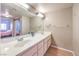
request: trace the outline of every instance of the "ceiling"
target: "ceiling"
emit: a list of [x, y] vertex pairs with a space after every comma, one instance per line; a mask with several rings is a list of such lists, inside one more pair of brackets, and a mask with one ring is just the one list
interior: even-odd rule
[[1, 3], [0, 6], [1, 6], [0, 10], [0, 14], [4, 14], [6, 9], [8, 10], [9, 14], [13, 16], [14, 17], [16, 17], [26, 16], [30, 17], [35, 16], [32, 12], [31, 14], [32, 11], [31, 11], [32, 10], [34, 9], [31, 9], [30, 12], [26, 9], [22, 6], [21, 6], [17, 3]]
[[[54, 11], [59, 10], [65, 8], [72, 7], [72, 3], [30, 3], [31, 6], [35, 8], [39, 11], [43, 13]], [[21, 8], [15, 5], [11, 4], [8, 5], [7, 3], [3, 3], [2, 5], [1, 3], [1, 8], [0, 9], [1, 13], [4, 13], [5, 11], [5, 9], [9, 9], [9, 13], [14, 16], [21, 16], [22, 14], [25, 15], [29, 14], [31, 17], [31, 13], [30, 15], [26, 10], [24, 10]], [[32, 10], [32, 9], [31, 8], [31, 10]], [[35, 11], [36, 11], [36, 10], [35, 9]]]
[[72, 7], [72, 3], [31, 3], [31, 5], [41, 12], [45, 12], [43, 13], [47, 12], [59, 10], [65, 8]]
[[2, 3], [1, 6], [0, 12], [1, 11], [0, 13], [5, 13], [6, 8], [7, 9], [9, 13], [15, 17], [16, 16], [21, 16], [19, 12], [18, 13], [18, 9], [17, 11], [16, 9], [11, 7], [6, 4], [8, 3]]

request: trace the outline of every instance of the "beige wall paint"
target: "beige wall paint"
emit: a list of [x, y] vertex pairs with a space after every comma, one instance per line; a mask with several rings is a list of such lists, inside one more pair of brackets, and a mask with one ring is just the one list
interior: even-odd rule
[[22, 16], [21, 20], [22, 22], [22, 34], [25, 34], [29, 32], [30, 30], [29, 26], [30, 27], [29, 23], [30, 19], [30, 18], [26, 16]]
[[[45, 25], [44, 23], [45, 32], [46, 31], [52, 32], [53, 37], [56, 45], [63, 48], [71, 50], [73, 50], [72, 47], [72, 8], [70, 7], [71, 8], [66, 8], [59, 10], [51, 12], [46, 13], [46, 19], [44, 21]], [[37, 29], [38, 26], [38, 31], [41, 31], [43, 24], [43, 21], [39, 18], [32, 18], [31, 25], [32, 23], [33, 31]], [[42, 25], [41, 27], [39, 26]], [[40, 27], [41, 29], [39, 29]], [[37, 27], [36, 28], [36, 26], [37, 26]]]
[[74, 50], [75, 54], [79, 56], [79, 4], [74, 4], [73, 7], [73, 42]]
[[69, 8], [62, 9], [57, 11], [51, 12], [46, 13], [45, 27], [45, 31], [51, 31], [55, 42], [54, 43], [58, 46], [69, 50], [73, 50], [72, 45], [72, 8], [71, 7]]

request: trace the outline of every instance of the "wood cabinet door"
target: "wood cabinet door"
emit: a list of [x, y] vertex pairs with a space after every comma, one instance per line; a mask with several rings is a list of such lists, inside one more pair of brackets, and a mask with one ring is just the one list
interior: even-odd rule
[[48, 43], [48, 49], [50, 47], [51, 43], [51, 39], [49, 39], [47, 43]]
[[38, 42], [38, 56], [43, 56], [44, 54], [43, 50], [44, 52], [43, 47], [43, 42], [42, 40], [39, 44]]
[[31, 56], [38, 56], [37, 52], [36, 52]]
[[23, 56], [32, 56], [37, 54], [37, 45], [34, 46], [28, 50], [24, 52]]
[[44, 51], [44, 55], [45, 54], [48, 48], [47, 47], [47, 39], [44, 40], [44, 46], [43, 44], [44, 48], [43, 46]]

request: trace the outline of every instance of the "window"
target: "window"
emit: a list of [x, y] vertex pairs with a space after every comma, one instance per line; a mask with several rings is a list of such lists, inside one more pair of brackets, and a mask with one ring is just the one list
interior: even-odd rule
[[[0, 32], [1, 38], [8, 37], [10, 37], [14, 35], [20, 35], [21, 31], [21, 24], [20, 20], [14, 20], [10, 18], [2, 17], [0, 17]], [[14, 25], [15, 25], [15, 26], [14, 27]], [[15, 29], [15, 30], [14, 31], [14, 29]]]
[[10, 18], [0, 17], [0, 31], [1, 37], [7, 37], [12, 36], [12, 22]]
[[2, 23], [0, 26], [1, 26], [0, 29], [2, 30], [6, 30], [7, 27], [5, 23]]

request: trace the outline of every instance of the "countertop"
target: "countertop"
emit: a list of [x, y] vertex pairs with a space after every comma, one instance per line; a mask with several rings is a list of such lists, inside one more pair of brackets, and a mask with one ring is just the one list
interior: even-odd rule
[[[45, 32], [44, 34], [38, 33], [34, 35], [36, 36], [31, 37], [33, 36], [25, 38], [24, 39], [23, 41], [19, 41], [15, 40], [11, 42], [7, 43], [0, 43], [0, 55], [5, 56], [15, 56], [20, 53], [24, 51], [25, 50], [27, 50], [31, 47], [43, 40], [50, 35], [51, 35], [51, 32]], [[19, 45], [18, 46], [18, 44], [19, 44]]]

